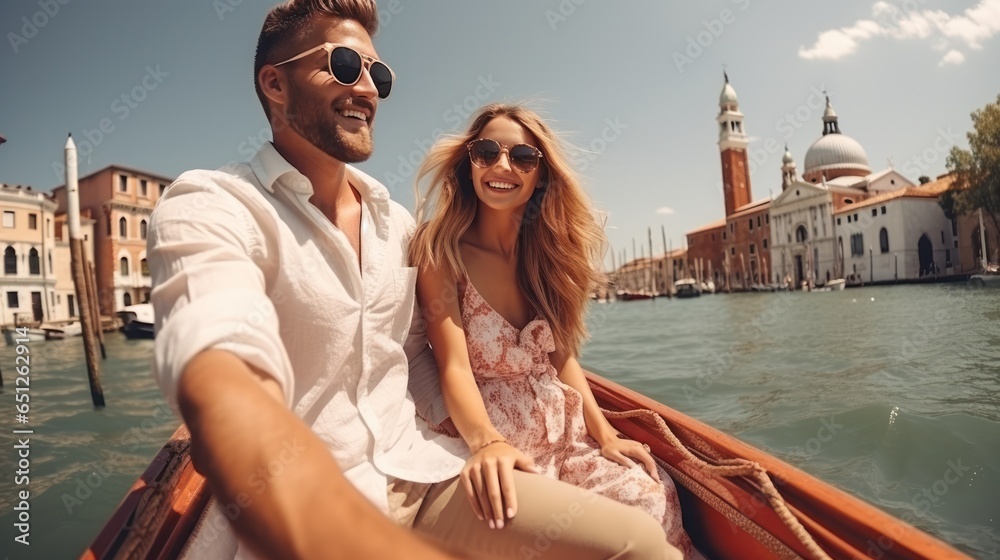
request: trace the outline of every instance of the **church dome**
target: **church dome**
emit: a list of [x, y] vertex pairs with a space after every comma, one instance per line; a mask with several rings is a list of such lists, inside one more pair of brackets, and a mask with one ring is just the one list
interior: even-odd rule
[[831, 133], [823, 136], [816, 140], [808, 150], [805, 157], [805, 174], [811, 174], [831, 169], [849, 169], [863, 171], [867, 174], [871, 172], [867, 155], [861, 144], [852, 138], [840, 133]]
[[721, 93], [719, 102], [720, 106], [731, 105], [738, 105], [738, 99], [735, 90], [727, 80]]

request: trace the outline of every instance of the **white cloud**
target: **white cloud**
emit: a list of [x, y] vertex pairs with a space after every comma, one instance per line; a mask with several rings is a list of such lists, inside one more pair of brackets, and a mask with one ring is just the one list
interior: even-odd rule
[[957, 65], [962, 63], [965, 59], [965, 55], [959, 51], [953, 49], [946, 53], [939, 63], [939, 66], [945, 66], [943, 65], [953, 64]]
[[665, 215], [671, 215], [675, 214], [675, 210], [669, 207], [662, 207], [656, 210], [656, 214]]
[[[1000, 0], [980, 0], [978, 4], [960, 14], [951, 15], [940, 10], [909, 10], [910, 3], [901, 7], [884, 1], [877, 1], [872, 8], [873, 19], [859, 20], [850, 26], [820, 32], [815, 43], [810, 47], [800, 47], [798, 54], [801, 58], [809, 60], [836, 60], [855, 54], [863, 42], [878, 37], [897, 40], [932, 40], [931, 46], [935, 50], [949, 50], [940, 64], [961, 64], [965, 55], [954, 46], [960, 46], [975, 50], [981, 49], [983, 42], [1000, 33]], [[922, 5], [927, 0], [919, 0]]]

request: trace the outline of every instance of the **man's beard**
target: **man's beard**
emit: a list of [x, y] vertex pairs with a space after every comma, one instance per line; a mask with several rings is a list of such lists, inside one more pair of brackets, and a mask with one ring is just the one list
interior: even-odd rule
[[373, 153], [373, 141], [370, 127], [363, 128], [356, 132], [348, 132], [337, 124], [335, 110], [308, 102], [308, 96], [300, 93], [294, 86], [289, 91], [289, 109], [286, 115], [290, 127], [306, 140], [328, 155], [344, 163], [356, 163], [366, 161]]

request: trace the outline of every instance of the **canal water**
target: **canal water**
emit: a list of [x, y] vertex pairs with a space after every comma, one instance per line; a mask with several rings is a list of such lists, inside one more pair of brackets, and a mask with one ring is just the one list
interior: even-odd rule
[[[581, 357], [585, 366], [766, 451], [941, 538], [977, 558], [1000, 558], [1000, 291], [972, 291], [958, 284], [847, 289], [843, 292], [712, 295], [695, 299], [618, 302], [592, 305], [588, 321], [593, 335]], [[127, 341], [118, 333], [106, 333], [109, 359], [104, 362], [103, 381], [107, 408], [97, 412], [91, 407], [80, 340], [31, 343], [32, 366], [30, 492], [31, 547], [14, 543], [14, 470], [14, 348], [0, 345], [0, 365], [5, 383], [0, 403], [0, 558], [75, 558], [86, 548], [128, 489], [176, 427], [150, 375], [151, 341]]]

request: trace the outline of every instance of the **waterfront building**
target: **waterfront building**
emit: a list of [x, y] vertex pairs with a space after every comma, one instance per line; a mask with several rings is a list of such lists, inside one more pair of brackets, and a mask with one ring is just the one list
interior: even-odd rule
[[841, 207], [834, 212], [837, 236], [837, 247], [841, 256], [846, 279], [859, 283], [879, 283], [914, 280], [958, 273], [957, 222], [947, 218], [939, 202], [941, 194], [950, 188], [953, 178], [944, 174], [938, 180], [919, 186], [909, 186], [879, 193], [853, 205]]
[[[854, 257], [860, 246], [851, 245], [851, 257], [845, 259], [843, 237], [862, 235], [855, 226], [854, 208], [871, 198], [913, 187], [913, 183], [891, 167], [873, 174], [866, 152], [859, 142], [841, 132], [838, 117], [827, 97], [821, 137], [814, 142], [806, 152], [804, 175], [799, 179], [795, 159], [787, 149], [782, 159], [782, 193], [770, 204], [773, 277], [798, 288], [804, 284], [811, 286], [822, 285], [832, 280], [858, 274]], [[918, 213], [912, 217], [918, 218], [924, 214]]]
[[725, 82], [719, 99], [720, 110], [716, 119], [719, 126], [719, 142], [725, 211], [724, 226], [720, 229], [719, 221], [704, 225], [686, 234], [688, 247], [695, 247], [696, 258], [687, 260], [696, 266], [688, 275], [702, 281], [713, 280], [717, 289], [734, 290], [745, 290], [754, 285], [771, 283], [770, 267], [769, 219], [770, 198], [753, 202], [747, 149], [749, 141], [735, 90], [724, 73]]
[[672, 289], [672, 282], [689, 274], [689, 264], [688, 251], [684, 249], [675, 249], [667, 253], [662, 253], [655, 255], [651, 258], [645, 256], [628, 261], [618, 268], [615, 274], [614, 282], [617, 290], [635, 293], [648, 293], [665, 294]]
[[35, 323], [52, 320], [56, 311], [56, 290], [53, 222], [57, 205], [50, 195], [35, 191], [30, 187], [15, 186], [0, 184], [0, 213], [2, 220], [0, 227], [0, 249], [3, 253], [3, 270], [0, 279], [0, 324]]
[[726, 219], [721, 219], [705, 225], [686, 234], [687, 242], [687, 257], [694, 271], [684, 271], [683, 276], [699, 278], [706, 283], [711, 280], [717, 286], [724, 286], [723, 241], [728, 237]]
[[[112, 165], [79, 179], [80, 211], [88, 210], [95, 221], [94, 234], [94, 255], [100, 311], [102, 315], [112, 316], [122, 307], [148, 301], [151, 289], [151, 279], [146, 262], [146, 236], [151, 213], [160, 196], [173, 179], [145, 171], [120, 165]], [[66, 188], [62, 186], [53, 191], [61, 212], [66, 210]]]

